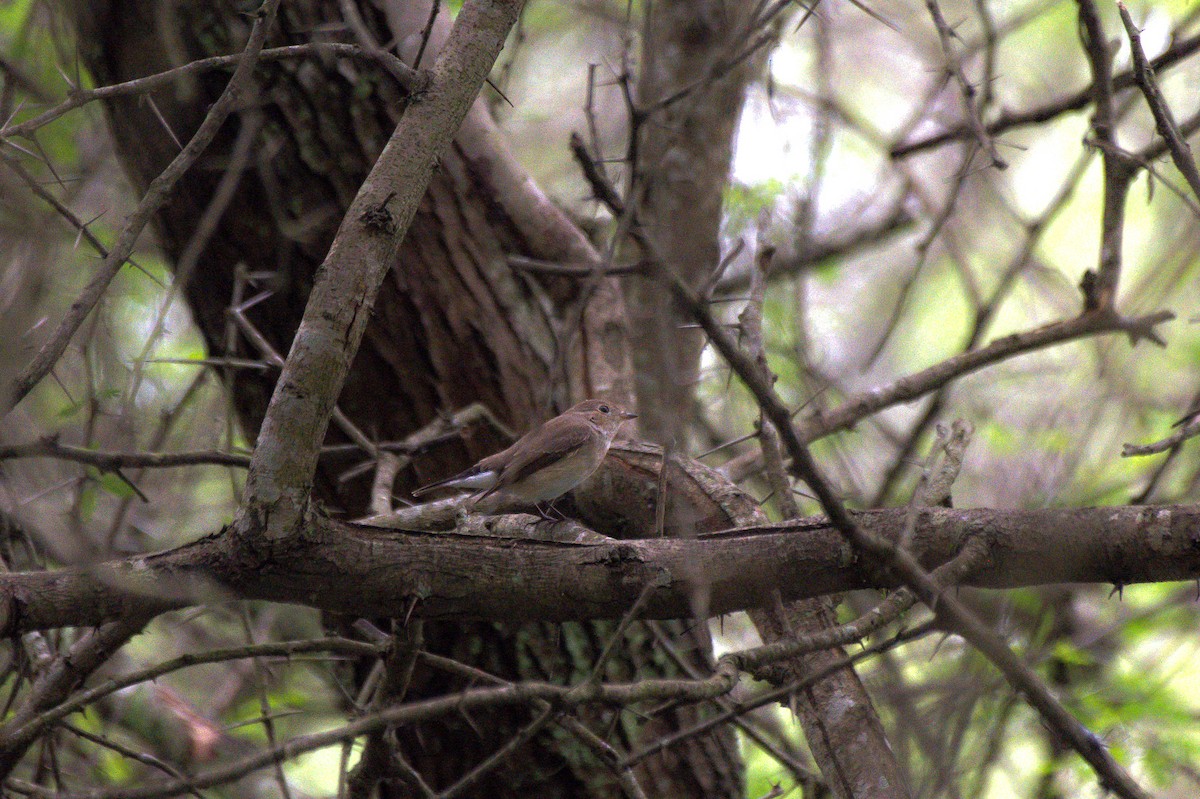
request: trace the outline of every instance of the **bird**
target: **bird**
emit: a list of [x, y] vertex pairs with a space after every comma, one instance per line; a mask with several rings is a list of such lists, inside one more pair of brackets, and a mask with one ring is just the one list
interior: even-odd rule
[[487, 497], [497, 493], [524, 503], [534, 505], [542, 516], [549, 518], [543, 507], [577, 486], [599, 467], [621, 425], [637, 416], [611, 401], [588, 398], [527, 433], [505, 450], [484, 458], [461, 473], [414, 490], [413, 495], [418, 497], [439, 489], [461, 488], [474, 489], [476, 493], [469, 501], [472, 509]]

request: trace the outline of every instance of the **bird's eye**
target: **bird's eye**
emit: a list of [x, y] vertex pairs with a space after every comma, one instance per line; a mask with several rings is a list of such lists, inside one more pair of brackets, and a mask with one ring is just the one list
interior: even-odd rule
[[610, 413], [610, 408], [607, 404], [603, 404], [599, 406], [600, 412], [606, 414]]

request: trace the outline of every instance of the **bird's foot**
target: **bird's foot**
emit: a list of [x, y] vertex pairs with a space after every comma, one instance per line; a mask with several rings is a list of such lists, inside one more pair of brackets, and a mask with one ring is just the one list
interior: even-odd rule
[[543, 520], [556, 522], [561, 521], [566, 521], [568, 517], [560, 511], [554, 506], [553, 501], [542, 503], [535, 503], [535, 508], [538, 514]]

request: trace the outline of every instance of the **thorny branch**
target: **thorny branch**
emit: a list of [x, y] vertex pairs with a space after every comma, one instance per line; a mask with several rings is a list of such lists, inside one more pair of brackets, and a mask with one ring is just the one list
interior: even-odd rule
[[[1200, 48], [1200, 36], [1177, 42], [1162, 56], [1147, 63], [1128, 12], [1120, 10], [1134, 49], [1134, 69], [1115, 75], [1094, 4], [1080, 0], [1080, 17], [1094, 77], [1088, 89], [1037, 110], [1004, 113], [987, 123], [973, 101], [973, 90], [951, 48], [954, 32], [932, 0], [929, 4], [949, 68], [969, 108], [964, 125], [893, 150], [896, 157], [966, 137], [985, 147], [996, 162], [995, 138], [1005, 131], [1095, 103], [1095, 143], [1105, 161], [1106, 197], [1098, 281], [1085, 287], [1087, 307], [1079, 316], [1002, 338], [975, 350], [978, 324], [967, 352], [880, 387], [852, 395], [832, 411], [818, 408], [799, 418], [774, 390], [760, 330], [753, 332], [754, 313], [761, 326], [762, 285], [753, 286], [748, 352], [708, 307], [709, 295], [668, 274], [674, 291], [755, 397], [761, 411], [763, 454], [753, 453], [755, 463], [763, 461], [786, 516], [797, 513], [779, 447], [788, 454], [793, 476], [807, 481], [838, 528], [855, 546], [883, 557], [907, 584], [856, 621], [827, 632], [726, 655], [713, 673], [685, 680], [623, 685], [589, 679], [575, 686], [505, 683], [481, 670], [472, 675], [478, 686], [456, 695], [379, 710], [339, 729], [270, 746], [267, 751], [196, 775], [132, 790], [85, 794], [91, 796], [167, 796], [220, 784], [335, 741], [344, 741], [394, 725], [477, 707], [524, 704], [537, 712], [524, 734], [530, 736], [548, 724], [558, 724], [609, 761], [624, 777], [631, 797], [640, 791], [629, 767], [650, 751], [618, 752], [585, 728], [568, 712], [593, 702], [627, 704], [646, 700], [695, 701], [728, 695], [742, 672], [752, 673], [777, 659], [859, 640], [894, 621], [920, 599], [983, 651], [1055, 729], [1095, 767], [1103, 783], [1124, 797], [1144, 795], [1101, 747], [1097, 738], [1067, 715], [1038, 678], [943, 589], [960, 581], [986, 554], [976, 541], [953, 561], [928, 574], [900, 547], [878, 540], [847, 509], [806, 448], [812, 441], [838, 430], [846, 430], [886, 408], [942, 390], [962, 376], [1015, 356], [1085, 337], [1117, 332], [1162, 343], [1154, 328], [1171, 317], [1167, 311], [1126, 318], [1115, 312], [1125, 194], [1140, 162], [1117, 147], [1113, 94], [1136, 84], [1143, 90], [1167, 148], [1197, 196], [1200, 192], [1185, 138], [1189, 124], [1177, 125], [1156, 87], [1153, 71], [1174, 65]], [[108, 470], [163, 467], [205, 462], [245, 466], [245, 456], [221, 452], [144, 453], [85, 450], [46, 440], [0, 448], [0, 458], [55, 456]], [[32, 119], [0, 129], [0, 140], [30, 135], [39, 127], [85, 103], [122, 93], [143, 92], [198, 71], [254, 62], [249, 46], [246, 53], [193, 63], [162, 74], [96, 90], [72, 89], [67, 101]], [[97, 685], [0, 731], [25, 741], [93, 701], [120, 688], [190, 664], [178, 659]], [[418, 92], [427, 86], [428, 75], [410, 70], [381, 48], [314, 44], [260, 51], [258, 59], [292, 58], [321, 49], [343, 56], [381, 61], [401, 85]], [[662, 259], [649, 249], [628, 265], [554, 264], [513, 257], [514, 267], [560, 276], [594, 279], [599, 274], [653, 273]], [[627, 209], [600, 169], [588, 176], [596, 192], [623, 220], [644, 250], [646, 243], [637, 230], [636, 209]], [[343, 651], [348, 654], [379, 655], [376, 645], [314, 641], [308, 651]], [[446, 791], [448, 795], [468, 787], [476, 777], [499, 764], [510, 750], [506, 746]], [[1143, 454], [1177, 445], [1197, 429], [1194, 421], [1166, 440], [1125, 454]], [[908, 215], [897, 209], [866, 241], [871, 242], [907, 224]], [[258, 646], [228, 657], [258, 657], [285, 652]], [[46, 791], [38, 786], [11, 780], [10, 787], [37, 795]], [[382, 509], [390, 480], [384, 473], [377, 487]], [[1031, 250], [1041, 227], [1030, 229], [1026, 247]], [[721, 287], [741, 287], [748, 281], [739, 276]], [[421, 444], [406, 441], [396, 445], [402, 453]], [[87, 226], [60, 209], [89, 238]], [[995, 302], [980, 305], [984, 323]], [[729, 717], [746, 711], [745, 704], [728, 708]], [[466, 665], [441, 662], [442, 668], [469, 669]], [[372, 446], [362, 434], [357, 446], [370, 450]], [[765, 43], [757, 40], [740, 58]], [[430, 664], [436, 657], [417, 653]], [[17, 162], [1, 152], [10, 167]], [[939, 409], [927, 416], [931, 425]]]
[[[72, 111], [92, 102], [123, 96], [147, 93], [173, 84], [181, 78], [231, 66], [238, 66], [249, 57], [247, 52], [238, 54], [217, 56], [191, 61], [179, 67], [132, 80], [91, 89], [75, 86], [70, 87], [68, 99], [45, 111], [20, 123], [9, 123], [0, 129], [0, 140], [31, 136], [38, 129]], [[355, 45], [331, 42], [310, 42], [303, 44], [263, 49], [257, 54], [257, 61], [266, 62], [305, 58], [314, 54], [329, 53], [339, 57], [354, 58], [380, 64], [407, 92], [418, 93], [428, 85], [428, 75], [410, 68], [392, 54], [382, 50], [368, 51]]]
[[1177, 122], [1160, 89], [1152, 68], [1145, 55], [1141, 42], [1140, 33], [1133, 21], [1124, 3], [1118, 3], [1121, 18], [1130, 40], [1134, 64], [1134, 77], [1154, 115], [1157, 129], [1167, 145], [1176, 166], [1187, 182], [1196, 198], [1200, 200], [1200, 170], [1198, 170], [1189, 145], [1181, 135]]
[[62, 444], [54, 436], [38, 441], [24, 444], [0, 445], [0, 461], [25, 458], [56, 458], [94, 466], [102, 471], [114, 472], [124, 468], [167, 468], [194, 465], [215, 465], [245, 467], [249, 465], [250, 455], [215, 451], [162, 453], [150, 452], [118, 452], [95, 450]]
[[[737, 346], [730, 334], [709, 310], [707, 300], [672, 271], [651, 240], [636, 230], [636, 215], [630, 233], [659, 270], [677, 300], [705, 331], [709, 340], [754, 396], [766, 420], [778, 430], [795, 474], [808, 484], [832, 522], [854, 545], [888, 560], [923, 600], [951, 618], [967, 638], [996, 665], [1011, 683], [1028, 696], [1033, 707], [1093, 766], [1104, 781], [1124, 796], [1143, 796], [1142, 790], [1103, 748], [1095, 745], [1095, 737], [1068, 713], [1034, 673], [1018, 659], [996, 635], [958, 602], [944, 597], [930, 577], [905, 550], [886, 543], [863, 531], [854, 521], [817, 466], [792, 421], [792, 412], [781, 402], [758, 364]], [[1115, 150], [1108, 53], [1089, 2], [1081, 0], [1081, 16], [1097, 85], [1104, 84], [1098, 93], [1095, 123], [1099, 140], [1114, 146], [1103, 150], [1106, 168], [1106, 198], [1100, 268], [1092, 283], [1085, 281], [1085, 313], [1074, 319], [1003, 339], [981, 350], [964, 353], [924, 372], [913, 383], [924, 387], [919, 393], [999, 359], [1077, 337], [1122, 329], [1134, 340], [1144, 336], [1163, 344], [1153, 327], [1174, 317], [1167, 311], [1128, 321], [1112, 311], [1120, 267], [1120, 238], [1124, 198], [1134, 172]], [[593, 184], [597, 198], [609, 197], [614, 213], [628, 212], [600, 169], [586, 169], [586, 151], [576, 146], [576, 158], [585, 161], [585, 175]], [[885, 400], [885, 392], [873, 391], [862, 400], [863, 405], [878, 403], [876, 410], [897, 399], [900, 392]], [[825, 433], [837, 428], [824, 419]]]
[[[753, 359], [737, 346], [729, 332], [713, 315], [706, 302], [680, 276], [671, 271], [647, 237], [637, 236], [638, 242], [659, 265], [660, 271], [678, 301], [706, 332], [708, 339], [752, 393], [766, 419], [775, 426], [790, 457], [792, 472], [810, 487], [833, 524], [855, 546], [885, 559], [926, 604], [946, 615], [970, 642], [990, 659], [1018, 690], [1022, 691], [1047, 722], [1089, 762], [1105, 782], [1127, 798], [1146, 795], [1103, 747], [1096, 744], [1096, 737], [1072, 716], [1032, 670], [1013, 654], [1001, 639], [960, 603], [942, 592], [935, 581], [906, 551], [867, 533], [856, 523], [826, 479], [792, 423], [792, 412], [783, 404]], [[1115, 314], [1091, 312], [1064, 324], [1076, 335], [1094, 331], [1097, 320], [1106, 316], [1119, 325], [1130, 325]], [[1105, 260], [1102, 253], [1101, 274], [1109, 287], [1102, 295], [1108, 299], [1091, 307], [1111, 309], [1120, 260]], [[1153, 325], [1174, 315], [1158, 313], [1152, 320], [1140, 320], [1132, 327], [1142, 335], [1153, 335]], [[1097, 50], [1092, 53], [1098, 73], [1107, 81], [1107, 64]], [[1044, 335], [1026, 337], [1024, 348], [1045, 347]], [[1112, 204], [1125, 194], [1113, 186]], [[1111, 120], [1111, 110], [1106, 117], [1098, 112], [1102, 132], [1105, 120]]]
[[245, 49], [229, 82], [187, 144], [172, 161], [149, 185], [133, 213], [129, 216], [96, 274], [49, 339], [15, 381], [6, 402], [15, 406], [50, 371], [66, 349], [75, 333], [103, 295], [111, 282], [131, 254], [143, 230], [157, 210], [168, 200], [176, 183], [208, 147], [227, 118], [235, 109], [244, 92], [250, 89], [254, 68], [278, 8], [279, 0], [268, 0], [258, 11]]
[[[1011, 130], [1044, 123], [1066, 114], [1086, 108], [1093, 101], [1093, 87], [1089, 85], [1069, 95], [1036, 108], [1002, 113], [985, 126], [985, 133], [992, 138]], [[948, 130], [893, 147], [890, 152], [893, 158], [906, 158], [920, 152], [935, 148], [973, 136], [975, 132], [968, 121], [953, 126]], [[1200, 34], [1176, 42], [1166, 51], [1150, 62], [1153, 70], [1160, 71], [1183, 63], [1190, 57], [1200, 51]], [[1127, 70], [1113, 77], [1112, 83], [1113, 89], [1118, 91], [1131, 88], [1136, 84], [1133, 70]]]

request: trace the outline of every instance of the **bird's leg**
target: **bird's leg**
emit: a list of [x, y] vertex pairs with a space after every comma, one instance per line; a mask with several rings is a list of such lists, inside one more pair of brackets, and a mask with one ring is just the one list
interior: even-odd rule
[[542, 519], [549, 521], [564, 521], [568, 518], [555, 507], [552, 500], [544, 503], [539, 502], [535, 503], [535, 508]]

